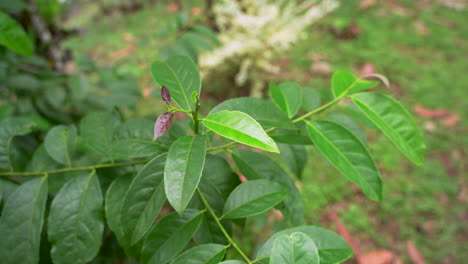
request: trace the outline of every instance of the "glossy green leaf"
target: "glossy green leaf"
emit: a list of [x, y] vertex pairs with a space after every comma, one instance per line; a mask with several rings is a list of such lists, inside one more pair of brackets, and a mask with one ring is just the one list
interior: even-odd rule
[[121, 223], [126, 242], [133, 245], [141, 239], [150, 229], [166, 200], [164, 189], [164, 166], [166, 162], [166, 154], [161, 154], [150, 161], [142, 168], [134, 178], [124, 198], [121, 214]]
[[225, 137], [250, 146], [255, 147], [269, 151], [278, 153], [279, 150], [275, 142], [270, 138], [257, 121], [247, 114], [237, 111], [223, 110], [219, 112], [211, 114], [204, 118], [202, 122], [207, 128]]
[[303, 129], [298, 128], [294, 130], [280, 129], [273, 131], [269, 134], [274, 141], [278, 143], [297, 145], [312, 145], [312, 142], [308, 136], [305, 127], [305, 125]]
[[47, 198], [47, 177], [41, 177], [26, 182], [19, 186], [13, 194], [8, 197], [4, 206], [0, 220], [0, 258], [2, 263], [7, 264], [29, 263], [34, 264], [39, 262], [39, 254], [41, 233], [44, 220], [44, 216]]
[[305, 87], [303, 89], [303, 102], [301, 106], [302, 109], [308, 112], [313, 110], [319, 107], [321, 102], [321, 98], [319, 92], [318, 94], [317, 90]]
[[392, 98], [386, 95], [375, 93], [363, 93], [352, 96], [352, 99], [362, 111], [397, 147], [407, 158], [417, 165], [422, 165], [424, 162], [425, 151], [426, 147], [424, 142], [424, 138], [422, 132], [418, 127], [415, 121], [408, 111], [398, 102]]
[[103, 113], [93, 113], [88, 115], [80, 121], [80, 134], [88, 148], [98, 153], [106, 160], [113, 160], [112, 152], [112, 148], [113, 134], [115, 129], [119, 124], [119, 119], [115, 112], [107, 112]]
[[139, 139], [125, 139], [121, 140], [113, 141], [112, 148], [112, 154], [115, 159], [127, 159], [147, 157], [153, 157], [158, 154], [160, 154], [168, 150], [166, 147], [158, 142], [154, 141]]
[[[11, 194], [13, 194], [20, 185], [18, 185], [10, 181], [0, 179], [0, 185], [2, 185], [2, 191], [0, 191], [2, 194], [3, 200], [6, 201], [7, 201]], [[1, 200], [0, 203], [1, 205]]]
[[320, 262], [318, 250], [315, 244], [312, 239], [305, 234], [301, 232], [296, 232], [289, 235], [285, 234], [279, 236], [275, 239], [271, 253], [270, 260], [270, 264], [319, 264]]
[[171, 264], [218, 264], [223, 258], [226, 250], [225, 246], [217, 244], [206, 244], [200, 245], [189, 249], [178, 256]]
[[171, 146], [168, 153], [166, 164], [164, 171], [164, 186], [167, 198], [174, 209], [181, 215], [192, 198], [197, 187], [200, 181], [205, 161], [206, 151], [206, 141], [204, 136], [184, 136], [176, 140]]
[[333, 114], [328, 115], [325, 120], [329, 120], [336, 123], [340, 124], [354, 134], [362, 143], [366, 145], [367, 144], [367, 140], [365, 131], [350, 117], [344, 114], [337, 113], [333, 113]]
[[302, 178], [302, 174], [308, 159], [308, 154], [307, 150], [304, 146], [300, 145], [282, 144], [278, 144], [280, 151], [280, 159], [282, 159], [294, 175], [299, 178]]
[[165, 86], [169, 89], [172, 98], [182, 109], [189, 110], [195, 110], [195, 103], [190, 100], [190, 96], [194, 91], [200, 94], [201, 84], [200, 76], [197, 67], [189, 57], [177, 55], [169, 58], [166, 62], [158, 61], [154, 62], [151, 66], [151, 71], [154, 79], [160, 86]]
[[292, 82], [284, 82], [278, 85], [271, 83], [269, 89], [271, 98], [272, 98], [274, 103], [285, 113], [286, 113], [289, 118], [293, 118], [301, 106], [303, 102], [303, 88], [296, 83]]
[[169, 262], [181, 252], [187, 245], [199, 226], [201, 219], [201, 214], [187, 209], [184, 213], [183, 217], [181, 217], [176, 213], [172, 213], [163, 217], [154, 227], [150, 232], [144, 243], [142, 251], [142, 263], [147, 264], [164, 264]]
[[132, 177], [129, 175], [122, 175], [115, 179], [111, 184], [107, 190], [105, 198], [105, 213], [107, 224], [109, 227], [109, 229], [115, 233], [118, 240], [123, 242], [123, 229], [121, 223], [121, 212], [124, 201], [125, 200], [121, 198], [124, 197], [132, 181]]
[[269, 264], [269, 257], [272, 253], [272, 249], [275, 239], [285, 234], [289, 235], [298, 232], [304, 233], [310, 237], [317, 247], [320, 258], [320, 264], [330, 264], [341, 263], [343, 262], [352, 256], [353, 252], [352, 248], [347, 243], [344, 239], [337, 234], [329, 230], [320, 227], [312, 226], [300, 226], [297, 227], [286, 229], [276, 233], [267, 241], [264, 244], [257, 254], [255, 259], [263, 259], [257, 262], [263, 264]]
[[33, 54], [33, 45], [30, 39], [27, 35], [23, 29], [20, 24], [19, 24], [5, 13], [0, 10], [0, 44], [12, 50], [21, 54], [29, 56]]
[[357, 184], [370, 199], [380, 201], [382, 197], [382, 184], [379, 171], [376, 166], [375, 163], [364, 144], [354, 135], [348, 130], [339, 124], [329, 121], [314, 121], [307, 124], [309, 134], [317, 150], [333, 165], [344, 175], [351, 181]]
[[259, 98], [241, 97], [227, 100], [214, 107], [209, 114], [215, 113], [224, 110], [234, 111], [238, 111], [243, 112], [249, 115], [253, 118], [265, 128], [268, 127], [295, 128], [294, 126], [287, 116], [282, 112], [270, 101], [264, 100]]
[[237, 260], [229, 260], [221, 262], [218, 264], [245, 264], [245, 262]]
[[104, 226], [103, 219], [103, 200], [99, 181], [96, 174], [92, 173], [88, 175], [83, 174], [72, 178], [63, 186], [52, 202], [48, 222], [48, 237], [52, 247], [51, 254], [54, 263], [86, 263], [92, 260], [98, 253], [101, 245]]
[[272, 208], [287, 197], [287, 191], [281, 184], [267, 180], [254, 180], [245, 182], [236, 187], [229, 196], [224, 207], [223, 216], [226, 218], [241, 218], [260, 214]]
[[23, 135], [30, 133], [35, 125], [35, 123], [26, 119], [14, 117], [10, 117], [5, 119], [0, 122], [0, 169], [13, 169], [13, 165], [11, 161], [11, 148], [13, 137]]
[[47, 152], [54, 160], [62, 164], [66, 165], [70, 167], [72, 163], [72, 156], [75, 146], [76, 138], [77, 134], [75, 126], [68, 126], [60, 125], [52, 128], [47, 134], [44, 140], [44, 145]]
[[276, 161], [269, 157], [260, 153], [249, 150], [241, 149], [233, 152], [233, 158], [237, 167], [240, 171], [248, 180], [265, 179], [276, 182], [287, 188], [288, 192], [287, 198], [277, 208], [281, 210], [285, 216], [286, 222], [291, 225], [299, 225], [304, 223], [304, 206], [300, 194], [291, 177], [281, 168]]
[[345, 71], [336, 71], [332, 77], [332, 91], [335, 98], [341, 97], [345, 94], [351, 94], [355, 93], [369, 89], [378, 85], [378, 82], [374, 81], [370, 81], [356, 78], [352, 73]]
[[[225, 244], [229, 243], [224, 234], [213, 217], [208, 214], [203, 214], [200, 225], [197, 231], [194, 236], [194, 241], [198, 244], [214, 243]], [[230, 234], [232, 233], [232, 221], [227, 219], [221, 219], [221, 223], [226, 231]], [[221, 216], [221, 214], [218, 215]]]
[[[43, 144], [42, 144], [36, 148], [28, 165], [27, 170], [31, 172], [36, 171], [43, 171], [55, 169], [56, 169], [63, 165], [58, 163], [53, 159], [50, 156], [47, 152], [43, 142]], [[53, 180], [49, 179], [49, 192], [51, 191], [50, 188], [50, 184]]]

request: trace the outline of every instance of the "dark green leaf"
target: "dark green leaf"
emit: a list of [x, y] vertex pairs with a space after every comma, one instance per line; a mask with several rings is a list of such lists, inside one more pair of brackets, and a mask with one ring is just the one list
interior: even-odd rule
[[205, 245], [200, 245], [192, 248], [184, 252], [177, 257], [171, 264], [218, 264], [223, 258], [226, 250], [225, 246], [217, 244], [203, 244]]
[[47, 134], [44, 140], [44, 145], [47, 152], [54, 160], [62, 164], [66, 165], [70, 167], [72, 163], [72, 156], [75, 146], [76, 138], [77, 134], [75, 126], [68, 126], [60, 125], [52, 128]]
[[88, 80], [85, 75], [81, 74], [77, 74], [69, 76], [68, 81], [68, 85], [72, 94], [75, 98], [79, 100], [84, 99], [88, 91], [88, 87], [89, 85]]
[[287, 191], [281, 184], [267, 180], [254, 180], [245, 182], [237, 186], [229, 196], [224, 207], [223, 216], [226, 218], [242, 218], [260, 214], [272, 208], [287, 197]]
[[147, 264], [164, 264], [169, 262], [181, 252], [186, 246], [196, 231], [201, 221], [201, 214], [190, 210], [186, 210], [182, 218], [176, 213], [172, 213], [163, 217], [154, 227], [150, 232], [144, 243], [142, 251], [142, 263]]
[[280, 151], [280, 157], [285, 163], [289, 168], [294, 175], [299, 178], [302, 178], [302, 174], [308, 159], [308, 153], [305, 147], [301, 145], [278, 144]]
[[[224, 244], [228, 243], [227, 239], [215, 220], [211, 215], [207, 214], [203, 214], [200, 225], [197, 231], [194, 236], [194, 239], [197, 244], [215, 243]], [[231, 220], [223, 219], [222, 218], [221, 222], [225, 230], [230, 234], [232, 233], [232, 225]], [[222, 213], [222, 208], [221, 211]]]
[[21, 26], [21, 25], [11, 18], [6, 14], [0, 10], [0, 44], [5, 46], [10, 49], [24, 55], [28, 55], [29, 56], [33, 54], [33, 46], [31, 41]]
[[299, 225], [304, 223], [304, 211], [302, 199], [292, 179], [274, 160], [267, 156], [253, 151], [240, 149], [233, 152], [233, 157], [236, 165], [242, 174], [249, 180], [262, 179], [266, 179], [280, 183], [280, 184], [288, 189], [288, 196], [281, 205], [281, 210], [285, 216], [287, 223], [293, 225]]
[[318, 251], [316, 246], [312, 239], [305, 234], [301, 232], [296, 232], [289, 235], [285, 234], [278, 236], [274, 241], [270, 259], [270, 264], [319, 264], [320, 262]]
[[119, 124], [119, 120], [115, 112], [111, 112], [107, 113], [93, 113], [87, 116], [81, 120], [80, 127], [80, 132], [83, 139], [86, 145], [92, 150], [98, 153], [106, 160], [112, 160], [112, 144], [113, 134], [115, 129]]
[[113, 142], [112, 147], [112, 154], [115, 159], [128, 159], [146, 157], [152, 157], [165, 151], [168, 149], [162, 145], [162, 144], [148, 140], [138, 139], [124, 139], [122, 140], [118, 140]]
[[121, 124], [115, 129], [114, 136], [114, 140], [129, 139], [139, 139], [151, 141], [153, 138], [153, 132], [154, 120], [147, 119], [141, 118], [134, 119], [130, 119]]
[[221, 262], [218, 264], [245, 264], [245, 262], [237, 260], [229, 260]]
[[356, 104], [364, 113], [397, 147], [407, 158], [417, 165], [422, 165], [424, 162], [425, 150], [426, 148], [423, 135], [412, 116], [410, 114], [399, 102], [388, 96], [376, 93], [360, 93], [351, 97]]
[[346, 94], [351, 94], [359, 92], [365, 90], [369, 89], [378, 85], [378, 82], [359, 79], [355, 77], [352, 73], [344, 71], [336, 71], [332, 77], [332, 91], [335, 98], [341, 97]]
[[295, 128], [294, 126], [286, 115], [282, 112], [270, 101], [265, 100], [258, 98], [254, 98], [243, 97], [227, 100], [218, 105], [211, 110], [209, 114], [215, 113], [223, 110], [238, 111], [243, 112], [249, 115], [262, 125], [264, 128], [269, 127]]
[[306, 111], [308, 112], [313, 110], [319, 107], [321, 102], [321, 98], [319, 93], [315, 90], [310, 88], [304, 87], [303, 90], [303, 102], [301, 108]]
[[164, 167], [166, 160], [166, 154], [161, 154], [150, 161], [142, 168], [134, 178], [124, 198], [121, 215], [121, 221], [122, 229], [126, 238], [126, 242], [133, 245], [137, 242], [148, 232], [159, 213], [166, 200], [164, 189]]
[[201, 178], [203, 167], [205, 162], [206, 148], [206, 139], [202, 136], [184, 136], [176, 140], [171, 146], [168, 153], [166, 164], [164, 171], [164, 185], [167, 198], [174, 209], [181, 215], [192, 198]]
[[263, 149], [269, 151], [279, 153], [277, 145], [266, 133], [258, 122], [250, 116], [242, 112], [223, 110], [222, 111], [215, 113], [209, 115], [203, 119], [203, 124], [209, 129], [223, 136], [247, 145]]
[[43, 177], [28, 181], [20, 186], [16, 190], [7, 200], [3, 209], [2, 216], [0, 219], [0, 258], [2, 263], [8, 264], [29, 263], [34, 264], [39, 262], [39, 255], [40, 239], [44, 219], [44, 215], [47, 198], [47, 177]]
[[330, 264], [341, 263], [351, 257], [353, 252], [352, 249], [343, 238], [331, 231], [319, 227], [311, 226], [301, 226], [280, 231], [271, 237], [262, 247], [258, 252], [255, 259], [263, 259], [257, 263], [268, 264], [269, 260], [267, 257], [271, 255], [274, 241], [280, 236], [284, 234], [292, 234], [296, 232], [302, 232], [312, 238], [318, 250], [321, 264]]
[[271, 83], [269, 88], [270, 94], [275, 104], [285, 113], [286, 113], [289, 118], [292, 118], [296, 114], [303, 102], [303, 89], [297, 83], [291, 82], [284, 82], [279, 85], [274, 85], [276, 84]]
[[48, 235], [52, 248], [51, 253], [54, 263], [86, 263], [93, 259], [97, 254], [101, 245], [104, 226], [103, 220], [102, 195], [100, 185], [97, 177], [93, 172], [89, 175], [81, 175], [71, 178], [61, 189], [52, 202], [48, 222]]
[[166, 62], [158, 61], [154, 62], [151, 67], [151, 71], [154, 79], [157, 83], [168, 88], [174, 101], [183, 109], [188, 110], [195, 110], [195, 103], [190, 100], [190, 96], [194, 91], [200, 94], [201, 84], [200, 76], [197, 67], [189, 57], [176, 55], [177, 56], [170, 57]]
[[11, 146], [13, 137], [18, 136], [25, 135], [31, 132], [32, 128], [36, 124], [33, 122], [22, 118], [13, 117], [7, 118], [0, 122], [0, 169], [12, 169], [13, 164], [11, 162]]
[[336, 123], [329, 121], [315, 121], [307, 124], [310, 137], [319, 152], [344, 175], [351, 181], [357, 184], [370, 199], [380, 201], [382, 197], [382, 183], [380, 178], [380, 174], [376, 166], [374, 161], [363, 143], [347, 129]]

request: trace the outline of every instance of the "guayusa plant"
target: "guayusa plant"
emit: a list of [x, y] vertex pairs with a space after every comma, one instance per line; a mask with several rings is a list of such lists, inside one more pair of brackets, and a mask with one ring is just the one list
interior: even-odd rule
[[[418, 165], [423, 164], [425, 147], [422, 134], [411, 116], [400, 103], [387, 95], [370, 91], [378, 82], [361, 79], [348, 72], [338, 71], [333, 74], [331, 84], [332, 100], [320, 105], [313, 91], [291, 82], [270, 85], [270, 99], [236, 98], [224, 101], [202, 116], [201, 85], [198, 69], [191, 58], [177, 55], [165, 61], [155, 61], [150, 68], [155, 81], [162, 86], [161, 97], [168, 109], [154, 121], [141, 118], [124, 121], [118, 112], [95, 112], [83, 118], [79, 125], [58, 125], [46, 132], [43, 140], [38, 140], [34, 151], [25, 154], [12, 143], [38, 132], [36, 124], [20, 117], [7, 117], [0, 121], [0, 165], [2, 210], [0, 222], [0, 258], [2, 263], [97, 263], [101, 260], [162, 264], [206, 263], [325, 264], [341, 263], [351, 257], [352, 250], [345, 240], [332, 231], [316, 226], [304, 225], [304, 209], [295, 181], [300, 180], [307, 160], [307, 146], [313, 147], [346, 178], [359, 186], [365, 195], [376, 202], [382, 200], [382, 180], [378, 169], [367, 147], [365, 136], [353, 120], [346, 116], [329, 114], [329, 110], [345, 108], [365, 124], [379, 129], [409, 160]], [[239, 220], [267, 213], [275, 207], [284, 217], [284, 229], [274, 234], [252, 255], [246, 253], [234, 238], [232, 225], [243, 226]], [[186, 113], [191, 130], [184, 130], [183, 121], [173, 122], [175, 112]], [[17, 166], [19, 159], [28, 161], [26, 167]], [[226, 256], [238, 256], [236, 261]], [[237, 254], [226, 254], [229, 249]]]

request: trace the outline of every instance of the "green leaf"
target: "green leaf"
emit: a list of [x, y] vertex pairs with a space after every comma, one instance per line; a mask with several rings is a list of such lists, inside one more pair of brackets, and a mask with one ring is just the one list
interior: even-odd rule
[[341, 263], [351, 257], [353, 252], [352, 248], [347, 243], [344, 239], [337, 234], [329, 230], [320, 227], [312, 226], [301, 226], [280, 231], [275, 234], [267, 241], [264, 244], [257, 254], [255, 259], [263, 259], [257, 262], [263, 264], [269, 264], [269, 259], [265, 258], [271, 255], [274, 242], [278, 237], [287, 234], [289, 235], [298, 232], [306, 233], [314, 242], [318, 250], [321, 264], [330, 264]]
[[355, 77], [352, 73], [345, 71], [336, 71], [332, 77], [332, 91], [335, 98], [341, 97], [345, 94], [351, 94], [355, 93], [372, 88], [378, 85], [378, 82], [359, 79]]
[[52, 202], [48, 222], [48, 236], [52, 247], [51, 254], [54, 263], [86, 263], [92, 260], [97, 254], [101, 245], [104, 226], [103, 220], [102, 195], [100, 185], [97, 177], [93, 172], [89, 175], [81, 175], [71, 178], [61, 189]]
[[70, 76], [69, 75], [68, 81], [69, 82], [67, 82], [71, 92], [74, 97], [75, 98], [79, 100], [84, 99], [89, 90], [88, 85], [89, 87], [89, 83], [87, 78], [86, 75], [80, 74], [75, 74]]
[[319, 264], [320, 262], [318, 251], [316, 246], [312, 239], [305, 234], [301, 232], [296, 232], [289, 235], [288, 234], [284, 234], [277, 237], [274, 242], [270, 259], [270, 264]]
[[171, 146], [169, 150], [164, 171], [164, 186], [166, 195], [173, 208], [181, 215], [192, 198], [201, 178], [203, 167], [205, 162], [206, 148], [206, 141], [204, 136], [184, 136], [176, 140]]
[[201, 25], [195, 25], [191, 28], [196, 32], [197, 32], [202, 35], [206, 38], [210, 40], [214, 45], [215, 46], [220, 46], [221, 44], [221, 43], [218, 38], [216, 33], [214, 32], [209, 28], [205, 26]]
[[303, 102], [303, 89], [297, 83], [291, 82], [284, 82], [277, 86], [271, 82], [269, 90], [274, 103], [285, 113], [286, 113], [289, 118], [293, 118], [301, 106]]
[[0, 44], [5, 46], [10, 49], [21, 54], [29, 56], [33, 54], [33, 45], [31, 41], [21, 26], [21, 25], [11, 18], [6, 14], [0, 10]]
[[13, 169], [13, 166], [11, 158], [11, 151], [12, 141], [15, 136], [25, 135], [31, 132], [33, 127], [35, 126], [35, 123], [26, 119], [15, 117], [10, 117], [5, 119], [0, 122], [0, 169]]
[[249, 115], [253, 118], [265, 128], [268, 127], [295, 128], [294, 126], [287, 116], [282, 112], [270, 101], [265, 100], [258, 98], [241, 97], [227, 100], [214, 107], [209, 114], [215, 113], [223, 110], [238, 111], [243, 112]]
[[318, 151], [345, 176], [351, 181], [357, 184], [370, 199], [380, 201], [382, 197], [382, 183], [380, 178], [380, 174], [372, 158], [364, 144], [348, 130], [339, 124], [329, 121], [315, 121], [307, 124], [309, 135]]
[[[197, 231], [194, 236], [194, 241], [198, 244], [214, 243], [225, 244], [229, 243], [224, 234], [213, 217], [208, 214], [203, 214], [200, 225]], [[232, 224], [231, 220], [225, 219], [221, 219], [221, 223], [226, 231], [230, 234], [232, 233]]]
[[285, 163], [289, 168], [294, 175], [300, 179], [302, 178], [302, 174], [307, 162], [308, 157], [308, 153], [305, 147], [301, 145], [278, 144], [280, 151], [280, 157]]
[[39, 254], [41, 233], [44, 220], [44, 216], [47, 198], [47, 177], [42, 177], [28, 181], [20, 186], [16, 190], [6, 201], [0, 220], [0, 258], [2, 263], [6, 264], [29, 263], [34, 264], [39, 262]]
[[312, 145], [312, 143], [306, 132], [305, 125], [303, 129], [290, 130], [282, 129], [276, 130], [270, 133], [271, 138], [273, 138], [275, 142], [280, 143], [286, 144], [301, 145]]
[[287, 191], [281, 184], [267, 180], [254, 180], [245, 182], [236, 187], [233, 192], [229, 196], [224, 207], [223, 216], [226, 218], [242, 218], [260, 214], [272, 208], [287, 197]]
[[245, 262], [237, 260], [229, 260], [221, 262], [218, 264], [245, 264]]
[[160, 86], [165, 86], [169, 89], [172, 98], [182, 109], [189, 110], [195, 110], [195, 103], [190, 100], [190, 96], [194, 91], [200, 94], [201, 86], [201, 82], [199, 72], [196, 65], [194, 63], [189, 57], [177, 55], [169, 58], [166, 62], [158, 61], [154, 62], [151, 66], [151, 71], [154, 79]]
[[3, 197], [3, 183], [4, 182], [0, 181], [0, 205]]
[[124, 201], [125, 200], [121, 198], [124, 197], [132, 181], [132, 177], [129, 175], [122, 175], [115, 179], [111, 184], [108, 189], [106, 193], [105, 200], [105, 214], [107, 222], [109, 229], [115, 233], [118, 240], [121, 242], [123, 235], [123, 231], [121, 223], [121, 212]]
[[112, 160], [112, 144], [113, 134], [115, 129], [119, 124], [119, 120], [115, 112], [108, 112], [104, 113], [93, 113], [88, 115], [81, 120], [80, 127], [80, 134], [88, 148], [98, 153], [106, 160]]
[[315, 90], [310, 88], [304, 87], [303, 90], [303, 101], [301, 107], [304, 110], [308, 112], [313, 110], [319, 107], [321, 102], [321, 98], [319, 93]]
[[113, 141], [112, 148], [112, 154], [115, 159], [129, 159], [147, 157], [153, 157], [158, 154], [160, 154], [167, 150], [167, 148], [158, 142], [148, 140], [138, 139], [125, 139], [121, 140]]
[[266, 133], [258, 122], [250, 116], [244, 113], [236, 111], [223, 110], [219, 112], [211, 114], [204, 118], [202, 122], [207, 128], [225, 137], [250, 146], [255, 147], [269, 151], [279, 153], [279, 150], [276, 144]]
[[206, 244], [200, 245], [189, 249], [178, 256], [171, 264], [218, 264], [223, 258], [226, 250], [225, 246], [217, 244]]
[[142, 251], [142, 263], [147, 264], [164, 264], [169, 262], [181, 252], [187, 245], [199, 226], [201, 219], [201, 214], [191, 210], [186, 210], [182, 218], [176, 213], [172, 213], [163, 217], [154, 227], [150, 232], [144, 243]]
[[233, 152], [233, 159], [240, 172], [249, 180], [266, 179], [280, 183], [280, 184], [288, 189], [288, 196], [281, 205], [280, 209], [285, 216], [286, 222], [291, 225], [299, 225], [304, 223], [304, 212], [303, 203], [299, 192], [292, 179], [274, 160], [267, 156], [250, 150], [241, 149]]
[[139, 241], [149, 230], [160, 211], [166, 200], [164, 189], [164, 166], [166, 162], [166, 154], [161, 154], [150, 161], [142, 168], [134, 178], [124, 198], [121, 215], [121, 224], [127, 243], [132, 245]]
[[351, 132], [365, 145], [367, 145], [367, 140], [365, 132], [352, 118], [344, 114], [336, 113], [327, 116], [325, 120], [329, 120], [336, 123], [340, 124]]
[[425, 150], [426, 148], [423, 135], [421, 131], [418, 127], [415, 121], [408, 111], [398, 102], [392, 98], [386, 95], [375, 93], [362, 93], [352, 96], [352, 99], [362, 111], [397, 147], [405, 156], [415, 164], [421, 166], [424, 162]]
[[[10, 181], [0, 179], [0, 185], [4, 185], [2, 187], [2, 191], [0, 191], [2, 193], [4, 202], [5, 201], [7, 201], [11, 194], [13, 194], [19, 186], [19, 185], [16, 184]], [[1, 205], [1, 200], [0, 203]], [[0, 211], [1, 213], [1, 209]]]
[[70, 167], [72, 163], [72, 154], [75, 148], [76, 136], [77, 132], [75, 126], [68, 126], [60, 125], [52, 128], [47, 134], [44, 140], [44, 145], [47, 152], [54, 160], [62, 164], [66, 165]]

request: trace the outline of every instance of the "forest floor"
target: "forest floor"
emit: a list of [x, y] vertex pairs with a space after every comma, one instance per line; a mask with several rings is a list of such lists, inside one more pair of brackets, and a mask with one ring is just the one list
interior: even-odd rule
[[[352, 70], [356, 73], [379, 72], [391, 79], [390, 93], [401, 101], [416, 117], [419, 124], [424, 130], [428, 148], [425, 165], [421, 167], [412, 166], [380, 133], [370, 130], [368, 134], [369, 147], [381, 170], [384, 184], [384, 200], [379, 203], [372, 202], [328, 164], [320, 161], [316, 152], [311, 149], [311, 159], [305, 171], [301, 189], [305, 206], [307, 224], [314, 224], [333, 229], [348, 239], [358, 254], [350, 263], [415, 263], [464, 263], [468, 258], [468, 184], [467, 170], [468, 130], [468, 87], [468, 11], [446, 6], [450, 1], [411, 0], [375, 1], [348, 1], [319, 23], [308, 29], [308, 37], [298, 43], [283, 61], [287, 66], [282, 71], [289, 79], [322, 91], [329, 89], [330, 74], [337, 69]], [[89, 16], [72, 22], [87, 29], [83, 35], [66, 43], [78, 56], [87, 55], [102, 65], [117, 65], [120, 71], [131, 73], [138, 77], [143, 88], [152, 86], [148, 67], [158, 56], [158, 48], [169, 40], [157, 38], [157, 31], [165, 26], [170, 16], [167, 5], [159, 4], [125, 16], [103, 17], [96, 21]], [[141, 115], [155, 114], [154, 99], [141, 101]], [[257, 232], [253, 230], [240, 239], [245, 243]], [[199, 1], [192, 1], [184, 7], [188, 10], [199, 5]]]

